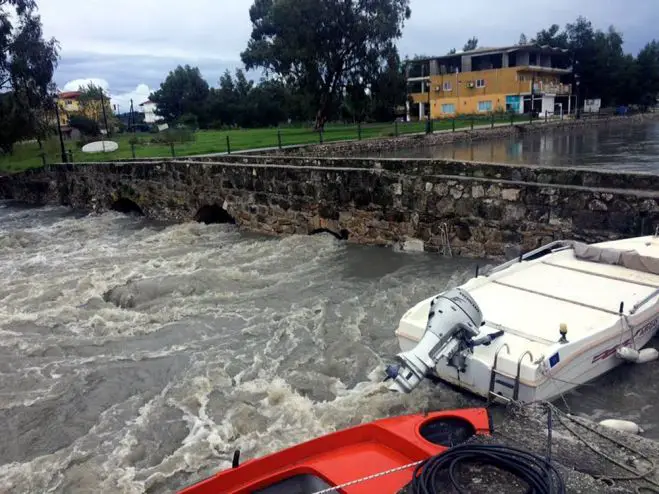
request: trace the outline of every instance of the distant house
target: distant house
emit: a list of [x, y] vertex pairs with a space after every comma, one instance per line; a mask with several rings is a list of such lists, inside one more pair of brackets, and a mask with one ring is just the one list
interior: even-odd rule
[[153, 101], [147, 100], [139, 105], [142, 110], [144, 114], [144, 122], [148, 124], [154, 123], [161, 119], [156, 113], [157, 105]]

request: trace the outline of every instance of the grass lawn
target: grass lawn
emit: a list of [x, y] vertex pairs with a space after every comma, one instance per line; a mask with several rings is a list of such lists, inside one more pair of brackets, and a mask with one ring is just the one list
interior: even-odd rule
[[[321, 137], [319, 133], [308, 127], [282, 127], [278, 129], [274, 128], [223, 130], [201, 130], [195, 133], [195, 140], [191, 142], [174, 144], [174, 153], [177, 157], [227, 152], [229, 143], [231, 152], [240, 150], [277, 147], [281, 138], [281, 146], [320, 143]], [[36, 142], [19, 143], [14, 148], [13, 155], [0, 155], [0, 172], [12, 173], [47, 164], [62, 162], [59, 140], [54, 136], [44, 143], [41, 150]], [[395, 123], [353, 125], [343, 125], [337, 124], [327, 125], [322, 136], [322, 142], [330, 142], [357, 139], [361, 128], [361, 138], [365, 139], [425, 132], [426, 122]], [[119, 144], [119, 149], [111, 153], [82, 153], [76, 142], [64, 140], [66, 151], [73, 153], [73, 162], [95, 162], [134, 158], [130, 143], [132, 134], [120, 134], [110, 138]], [[172, 157], [172, 148], [166, 144], [149, 142], [155, 134], [137, 133], [140, 143], [134, 146], [135, 158]], [[433, 121], [433, 131], [446, 131], [469, 127], [473, 124], [471, 117]], [[484, 116], [473, 120], [475, 126], [492, 124], [491, 116]], [[510, 117], [505, 116], [494, 121], [498, 124], [511, 123]], [[528, 121], [528, 116], [515, 117], [515, 122]]]

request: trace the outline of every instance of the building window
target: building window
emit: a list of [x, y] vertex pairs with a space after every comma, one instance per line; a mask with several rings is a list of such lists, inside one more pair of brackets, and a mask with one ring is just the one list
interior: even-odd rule
[[479, 101], [478, 104], [478, 111], [481, 112], [485, 112], [492, 111], [492, 101], [488, 100], [489, 101]]
[[486, 86], [485, 81], [484, 79], [477, 79], [476, 82], [476, 87], [478, 88], [482, 88]]
[[445, 81], [443, 84], [443, 91], [451, 91], [452, 89], [451, 81]]
[[455, 112], [455, 105], [453, 104], [442, 104], [441, 111], [442, 109], [442, 113], [449, 114], [454, 114]]

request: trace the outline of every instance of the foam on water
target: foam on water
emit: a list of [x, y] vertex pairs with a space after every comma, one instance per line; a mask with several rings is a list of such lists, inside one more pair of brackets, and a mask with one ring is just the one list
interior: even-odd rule
[[399, 351], [392, 331], [403, 313], [416, 302], [468, 279], [474, 272], [476, 262], [421, 254], [412, 256], [381, 249], [347, 246], [329, 236], [270, 238], [238, 233], [233, 227], [195, 224], [155, 225], [142, 219], [114, 214], [75, 217], [62, 208], [21, 209], [11, 206], [0, 210], [0, 349], [0, 423], [9, 425], [0, 429], [0, 492], [172, 492], [230, 465], [234, 449], [241, 449], [243, 459], [256, 457], [335, 430], [382, 417], [427, 409], [479, 404], [475, 399], [424, 383], [412, 395], [391, 394], [381, 382], [386, 362]]

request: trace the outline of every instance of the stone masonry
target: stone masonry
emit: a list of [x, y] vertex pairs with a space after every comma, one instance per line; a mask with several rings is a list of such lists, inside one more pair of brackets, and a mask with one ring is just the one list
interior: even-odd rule
[[204, 206], [207, 220], [210, 205], [217, 211], [228, 212], [242, 229], [273, 235], [307, 234], [319, 229], [329, 230], [356, 243], [391, 246], [415, 239], [429, 251], [441, 251], [444, 246], [441, 233], [446, 228], [453, 253], [459, 255], [496, 258], [510, 257], [554, 239], [567, 238], [590, 242], [651, 233], [659, 223], [659, 176], [640, 173], [622, 173], [430, 160], [327, 159], [298, 157], [235, 156], [228, 162], [224, 158], [94, 164], [54, 165], [0, 178], [0, 197], [35, 204], [63, 204], [79, 209], [100, 212], [112, 209], [138, 209], [148, 217], [161, 220], [188, 221], [198, 219]]

